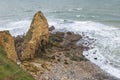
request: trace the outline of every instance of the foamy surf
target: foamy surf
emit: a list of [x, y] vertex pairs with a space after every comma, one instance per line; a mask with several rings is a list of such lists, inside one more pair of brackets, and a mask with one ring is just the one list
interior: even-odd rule
[[12, 35], [15, 36], [24, 34], [28, 31], [31, 21], [29, 20], [21, 20], [23, 21], [10, 22], [8, 22], [5, 26], [4, 24], [1, 28], [0, 26], [0, 31], [7, 30], [9, 30]]
[[[119, 60], [120, 54], [120, 44], [120, 29], [115, 27], [109, 26], [95, 22], [89, 21], [77, 21], [57, 19], [53, 20], [48, 19], [49, 25], [54, 25], [56, 29], [56, 31], [71, 31], [83, 35], [83, 38], [80, 44], [82, 43], [85, 47], [89, 41], [91, 44], [90, 40], [87, 40], [86, 36], [90, 36], [88, 37], [95, 39], [89, 47], [94, 47], [89, 50], [85, 50], [83, 54], [88, 59], [92, 62], [99, 66], [102, 69], [108, 73], [109, 73], [113, 76], [120, 78], [120, 58]], [[29, 20], [22, 20], [24, 21], [12, 22], [11, 22], [5, 25], [5, 27], [0, 27], [0, 30], [10, 30], [11, 34], [14, 36], [23, 34], [27, 32], [29, 28], [31, 21]], [[78, 43], [79, 45], [79, 42]]]
[[[57, 30], [66, 31], [70, 31], [81, 34], [87, 36], [91, 37], [89, 38], [94, 38], [95, 40], [93, 44], [89, 45], [89, 47], [95, 47], [87, 51], [84, 51], [84, 56], [92, 62], [99, 66], [102, 69], [113, 76], [118, 77], [116, 78], [120, 78], [120, 57], [119, 59], [120, 55], [120, 49], [119, 51], [120, 47], [120, 29], [115, 27], [109, 26], [95, 22], [89, 21], [77, 21], [61, 20], [57, 20], [53, 21], [49, 21], [50, 23], [48, 24], [53, 25], [54, 25], [56, 29]], [[83, 44], [82, 42], [83, 46], [85, 44], [86, 46], [86, 42], [88, 42], [89, 42], [89, 40], [87, 41], [86, 38], [87, 37], [83, 37]]]

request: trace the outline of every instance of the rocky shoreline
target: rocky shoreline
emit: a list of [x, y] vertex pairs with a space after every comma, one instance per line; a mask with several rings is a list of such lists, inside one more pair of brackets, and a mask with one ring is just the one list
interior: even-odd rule
[[113, 77], [102, 70], [99, 67], [92, 63], [83, 56], [83, 51], [85, 50], [89, 50], [89, 48], [85, 46], [85, 47], [80, 45], [76, 45], [79, 40], [82, 39], [82, 36], [78, 34], [76, 34], [72, 32], [58, 32], [60, 31], [55, 32], [50, 31], [49, 40], [48, 46], [45, 52], [38, 57], [38, 56], [32, 60], [23, 62], [20, 66], [31, 74], [32, 74], [35, 79], [38, 80], [120, 80]]
[[[18, 63], [21, 68], [27, 71], [33, 76], [35, 80], [120, 80], [113, 77], [106, 73], [97, 66], [96, 65], [92, 63], [83, 56], [83, 51], [91, 49], [93, 47], [89, 47], [89, 44], [93, 44], [91, 43], [85, 44], [85, 45], [78, 43], [82, 38], [83, 37], [79, 34], [78, 34], [71, 32], [65, 32], [55, 31], [55, 27], [54, 26], [48, 27], [47, 19], [45, 17], [42, 12], [38, 11], [34, 16], [29, 30], [26, 34], [27, 35], [20, 35], [16, 37], [14, 37], [14, 41], [10, 34], [8, 35], [9, 32], [4, 32], [0, 33], [1, 41], [0, 39], [0, 44], [2, 44], [6, 50], [8, 58], [12, 60], [16, 63]], [[94, 39], [91, 39], [87, 36], [85, 37], [93, 41], [94, 43]], [[11, 51], [13, 56], [11, 56]], [[9, 46], [12, 45], [11, 47]]]

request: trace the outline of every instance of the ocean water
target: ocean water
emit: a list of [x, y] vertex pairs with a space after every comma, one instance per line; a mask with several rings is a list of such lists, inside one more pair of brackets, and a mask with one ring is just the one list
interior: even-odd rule
[[[0, 0], [0, 31], [5, 30], [10, 30], [11, 34], [14, 36], [21, 35], [19, 34], [24, 34], [28, 31], [32, 18], [34, 14], [35, 13], [40, 10], [44, 13], [48, 20], [49, 24], [50, 25], [54, 25], [56, 29], [56, 30], [67, 31], [73, 31], [73, 32], [88, 36], [95, 39], [95, 41], [88, 47], [94, 47], [93, 49], [86, 51], [83, 53], [89, 60], [97, 65], [102, 69], [114, 76], [118, 78], [120, 78], [120, 0], [33, 0]], [[90, 41], [85, 38], [87, 37], [83, 37], [82, 41], [82, 44], [86, 46], [86, 45]]]

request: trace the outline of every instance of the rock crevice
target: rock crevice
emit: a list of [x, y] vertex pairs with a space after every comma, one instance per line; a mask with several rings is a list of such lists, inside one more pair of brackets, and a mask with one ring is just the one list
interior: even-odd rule
[[[23, 43], [22, 48], [23, 48], [21, 54], [21, 60], [26, 60], [34, 58], [36, 54], [41, 54], [44, 50], [47, 45], [49, 36], [48, 26], [47, 19], [46, 19], [41, 11], [40, 11], [36, 13], [33, 18], [30, 28], [25, 37], [25, 39]], [[41, 52], [40, 49], [39, 48], [41, 48]]]

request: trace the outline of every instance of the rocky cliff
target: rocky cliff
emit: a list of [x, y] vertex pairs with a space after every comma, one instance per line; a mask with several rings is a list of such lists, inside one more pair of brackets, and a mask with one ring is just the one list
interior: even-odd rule
[[14, 61], [15, 62], [16, 62], [18, 58], [17, 57], [16, 50], [15, 52], [14, 40], [12, 36], [10, 35], [9, 31], [0, 31], [0, 46], [1, 44], [4, 48], [6, 52], [8, 58]]
[[25, 37], [25, 40], [24, 40], [22, 48], [23, 48], [23, 49], [21, 53], [22, 56], [21, 57], [22, 60], [26, 60], [31, 59], [35, 57], [35, 55], [38, 55], [45, 51], [45, 47], [47, 46], [49, 34], [48, 28], [48, 24], [46, 19], [41, 11], [40, 11], [36, 13], [33, 18], [30, 28]]
[[[85, 46], [80, 42], [82, 38], [83, 37], [79, 34], [78, 34], [71, 32], [65, 32], [53, 31], [51, 30], [55, 30], [54, 26], [50, 26], [52, 27], [48, 29], [48, 25], [47, 21], [42, 12], [38, 11], [34, 16], [29, 30], [26, 34], [25, 36], [19, 36], [14, 39], [13, 38], [9, 33], [8, 31], [4, 31], [0, 32], [0, 74], [0, 80], [24, 80], [22, 79], [30, 80], [34, 80], [33, 78], [23, 71], [15, 64], [11, 61], [9, 60], [10, 59], [16, 62], [17, 59], [20, 59], [22, 60], [22, 62], [19, 66], [23, 69], [30, 73], [35, 79], [36, 80], [120, 80], [113, 77], [110, 77], [109, 74], [104, 73], [100, 68], [93, 64], [89, 61], [83, 56], [83, 52], [84, 50], [88, 50], [90, 49], [89, 46]], [[86, 37], [88, 39], [93, 40], [95, 39], [90, 39], [87, 35]], [[6, 55], [4, 55], [2, 54], [7, 54], [8, 59], [6, 57]], [[17, 55], [18, 53], [19, 58], [17, 58]], [[15, 52], [15, 48], [16, 46], [16, 50]], [[79, 41], [79, 45], [78, 43]], [[14, 44], [15, 42], [15, 46]]]

